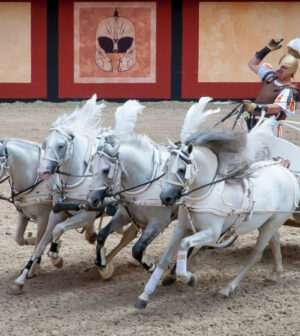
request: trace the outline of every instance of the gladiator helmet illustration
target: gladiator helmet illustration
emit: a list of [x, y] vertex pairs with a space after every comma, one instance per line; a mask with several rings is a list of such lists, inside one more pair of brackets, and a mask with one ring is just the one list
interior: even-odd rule
[[116, 8], [114, 12], [114, 16], [103, 19], [98, 25], [96, 35], [96, 51], [95, 58], [97, 66], [104, 71], [111, 72], [113, 71], [112, 62], [107, 54], [112, 53], [126, 53], [119, 61], [118, 71], [121, 72], [130, 70], [135, 65], [136, 61], [135, 31], [134, 25], [129, 19], [118, 16], [118, 9]]

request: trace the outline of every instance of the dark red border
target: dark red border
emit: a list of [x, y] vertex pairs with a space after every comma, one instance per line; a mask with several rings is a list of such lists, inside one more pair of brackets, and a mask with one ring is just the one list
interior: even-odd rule
[[74, 38], [74, 15], [73, 4], [76, 0], [69, 0], [59, 2], [59, 98], [89, 98], [93, 93], [97, 93], [98, 98], [170, 98], [171, 52], [171, 0], [156, 1], [157, 9], [157, 62], [156, 67], [157, 71], [156, 75], [157, 83], [145, 83], [129, 84], [103, 83], [99, 84], [91, 83], [74, 83], [74, 48], [73, 44]]
[[[0, 98], [47, 98], [47, 2], [42, 0], [32, 0], [31, 3], [31, 83], [0, 83]], [[17, 0], [20, 2], [28, 2], [28, 0]]]
[[230, 82], [231, 83], [223, 82], [216, 82], [198, 83], [198, 39], [199, 5], [199, 1], [195, 0], [189, 0], [187, 1], [183, 1], [183, 40], [182, 63], [182, 98], [198, 98], [202, 96], [210, 96], [213, 98], [218, 98], [222, 99], [231, 98], [235, 99], [240, 98], [252, 98], [256, 97], [261, 87], [261, 83]]

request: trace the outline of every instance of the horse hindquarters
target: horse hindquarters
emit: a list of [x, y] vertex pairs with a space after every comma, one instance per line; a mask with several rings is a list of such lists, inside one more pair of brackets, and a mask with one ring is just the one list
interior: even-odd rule
[[[219, 292], [223, 295], [227, 296], [234, 291], [238, 284], [251, 268], [261, 259], [264, 250], [269, 242], [272, 251], [274, 262], [274, 267], [272, 279], [277, 279], [278, 274], [282, 273], [282, 265], [279, 238], [278, 230], [282, 224], [284, 224], [299, 202], [299, 186], [296, 179], [292, 173], [282, 166], [276, 166], [268, 168], [260, 174], [263, 181], [256, 179], [253, 189], [256, 185], [256, 200], [268, 198], [269, 203], [261, 202], [256, 202], [253, 212], [257, 214], [252, 216], [255, 217], [248, 223], [242, 223], [244, 233], [252, 231], [251, 223], [261, 216], [266, 217], [265, 211], [268, 215], [267, 219], [258, 226], [259, 234], [255, 246], [250, 255], [247, 263], [239, 274], [224, 288]], [[262, 193], [260, 198], [257, 196], [262, 189]]]

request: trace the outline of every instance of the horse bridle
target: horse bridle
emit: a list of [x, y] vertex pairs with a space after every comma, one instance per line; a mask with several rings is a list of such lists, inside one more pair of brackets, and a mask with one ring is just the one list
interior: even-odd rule
[[[188, 156], [182, 151], [182, 147], [179, 148], [179, 147], [174, 144], [170, 142], [169, 143], [169, 149], [170, 153], [176, 156], [170, 172], [165, 171], [166, 177], [163, 182], [165, 182], [172, 185], [181, 187], [183, 190], [187, 190], [188, 185], [192, 183], [196, 175], [197, 171], [197, 166], [194, 158], [192, 156], [192, 158]], [[181, 159], [181, 160], [185, 166], [185, 181], [181, 178], [177, 171], [178, 171], [178, 167], [179, 159]], [[177, 181], [173, 181], [168, 178], [171, 174], [172, 175], [176, 177]]]
[[[33, 190], [36, 186], [42, 182], [44, 180], [40, 180], [38, 176], [34, 184], [21, 191], [16, 191], [14, 187], [13, 180], [13, 178], [12, 180], [9, 174], [5, 177], [0, 181], [0, 185], [1, 184], [8, 180], [11, 190], [11, 195], [10, 197], [6, 197], [1, 194], [0, 195], [0, 199], [5, 200], [9, 202], [14, 204], [14, 198], [28, 191], [29, 191]], [[6, 142], [4, 148], [4, 153], [2, 154], [1, 155], [0, 161], [1, 171], [3, 166], [5, 170], [10, 170], [10, 168], [8, 154], [6, 146]], [[16, 207], [18, 211], [22, 213], [22, 211], [17, 207]], [[41, 152], [41, 148], [42, 147], [38, 146], [40, 152]], [[24, 214], [23, 215], [26, 217]]]
[[[55, 171], [56, 172], [58, 172], [62, 162], [67, 159], [71, 154], [72, 156], [73, 146], [73, 141], [74, 137], [73, 136], [69, 134], [61, 128], [56, 127], [50, 129], [50, 134], [53, 130], [55, 132], [59, 132], [67, 141], [67, 148], [65, 154], [62, 158], [59, 158], [59, 156], [57, 152], [53, 146], [48, 146], [44, 148], [45, 152], [48, 149], [54, 153], [54, 158], [49, 156], [43, 155], [42, 159], [49, 160], [47, 161], [55, 162], [57, 165]], [[55, 137], [55, 133], [51, 135]]]
[[[95, 191], [99, 191], [106, 190], [111, 193], [113, 193], [115, 189], [116, 187], [117, 189], [117, 179], [120, 174], [119, 175], [119, 171], [120, 165], [118, 152], [117, 154], [113, 156], [108, 154], [108, 153], [103, 150], [98, 149], [96, 153], [93, 155], [97, 155], [101, 158], [99, 159], [103, 158], [108, 162], [110, 167], [108, 175], [108, 179], [112, 180], [112, 183], [108, 185], [105, 183], [103, 186], [99, 187], [91, 185], [90, 186], [90, 190]], [[100, 173], [98, 172], [94, 173], [92, 174], [97, 176]]]

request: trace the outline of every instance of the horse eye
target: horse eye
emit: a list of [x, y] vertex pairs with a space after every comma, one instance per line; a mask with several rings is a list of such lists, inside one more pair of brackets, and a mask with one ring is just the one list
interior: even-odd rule
[[179, 168], [178, 172], [179, 170], [179, 173], [184, 174], [185, 172], [185, 168]]

